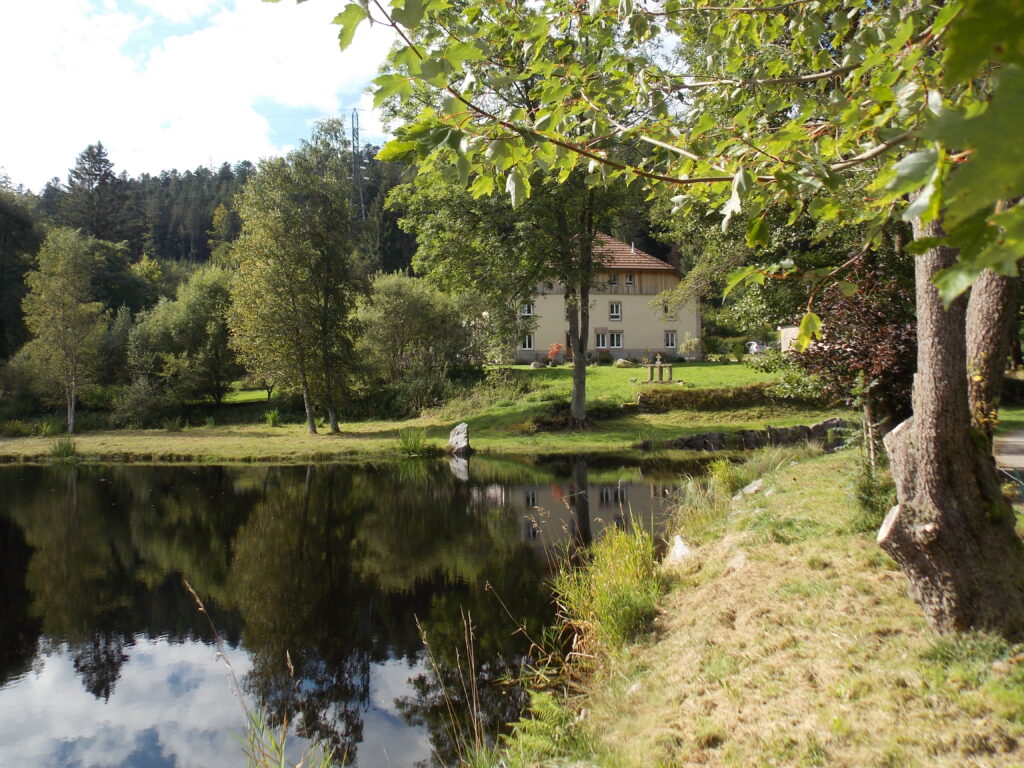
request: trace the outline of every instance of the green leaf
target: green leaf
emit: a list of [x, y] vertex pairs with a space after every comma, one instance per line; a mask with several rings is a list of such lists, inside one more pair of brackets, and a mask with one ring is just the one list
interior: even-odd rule
[[942, 201], [946, 166], [944, 160], [944, 153], [940, 153], [925, 187], [905, 210], [902, 217], [904, 221], [911, 222], [918, 218], [925, 223], [931, 222], [938, 218]]
[[936, 273], [933, 279], [934, 284], [938, 290], [947, 308], [951, 302], [971, 286], [982, 270], [969, 264], [959, 262]]
[[449, 68], [444, 60], [433, 58], [421, 61], [420, 78], [428, 83], [437, 87], [444, 87], [447, 83], [447, 73]]
[[919, 188], [927, 182], [934, 173], [939, 157], [939, 152], [933, 148], [912, 153], [902, 158], [894, 167], [896, 175], [885, 188], [895, 195], [903, 195]]
[[470, 191], [473, 197], [476, 198], [487, 196], [493, 193], [495, 185], [494, 178], [489, 174], [479, 174], [476, 178], [470, 188]]
[[373, 96], [373, 108], [376, 109], [393, 95], [405, 99], [412, 95], [413, 85], [407, 77], [397, 74], [384, 74], [372, 80], [378, 87]]
[[442, 57], [449, 62], [453, 69], [460, 67], [463, 62], [468, 61], [478, 61], [485, 58], [483, 52], [477, 47], [470, 43], [458, 41], [448, 46], [444, 51]]
[[769, 233], [767, 224], [763, 217], [756, 217], [749, 220], [747, 224], [746, 239], [747, 246], [752, 248], [758, 245], [766, 245], [769, 241]]
[[386, 162], [411, 162], [417, 155], [419, 144], [414, 141], [410, 141], [394, 139], [385, 144], [385, 146], [377, 153], [377, 159]]
[[950, 173], [946, 190], [947, 207], [943, 221], [954, 226], [979, 211], [992, 208], [997, 200], [1010, 200], [1024, 195], [1024, 142], [1019, 138], [1024, 121], [1024, 70], [1017, 66], [1006, 66], [1000, 71], [988, 108], [979, 114], [969, 117], [947, 111], [939, 115], [925, 130], [926, 137], [938, 139], [950, 152], [970, 150], [969, 158]]
[[344, 51], [351, 43], [358, 27], [361, 22], [368, 18], [368, 13], [363, 7], [356, 3], [350, 3], [333, 19], [333, 23], [341, 26], [338, 37], [339, 41], [340, 50]]
[[1023, 62], [1024, 58], [1021, 42], [1024, 38], [1024, 6], [1017, 0], [966, 0], [948, 5], [963, 7], [963, 11], [950, 22], [946, 35], [946, 50], [943, 61], [946, 84], [960, 83], [971, 79], [989, 59], [998, 59], [1007, 62]]
[[393, 19], [408, 29], [415, 28], [422, 19], [424, 12], [424, 4], [422, 0], [399, 0], [392, 4], [390, 12]]
[[857, 293], [858, 287], [856, 283], [840, 280], [835, 283], [839, 289], [846, 297], [851, 298]]
[[820, 318], [813, 312], [807, 312], [803, 317], [799, 326], [797, 339], [794, 343], [794, 349], [799, 352], [805, 351], [810, 344], [813, 338], [821, 339], [822, 335], [821, 328], [822, 326]]
[[733, 271], [728, 275], [725, 288], [722, 296], [723, 301], [735, 287], [741, 283], [749, 279], [758, 272], [758, 265], [749, 265]]

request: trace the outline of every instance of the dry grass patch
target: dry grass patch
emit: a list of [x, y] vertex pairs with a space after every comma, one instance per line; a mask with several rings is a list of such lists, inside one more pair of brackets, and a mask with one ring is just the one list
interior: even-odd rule
[[630, 766], [994, 766], [1024, 765], [1024, 661], [1004, 641], [977, 634], [940, 638], [927, 628], [919, 610], [905, 595], [905, 579], [869, 536], [845, 533], [857, 511], [850, 497], [848, 468], [857, 462], [851, 452], [781, 466], [768, 476], [763, 490], [732, 504], [726, 535], [702, 546], [675, 572], [676, 586], [666, 598], [653, 641], [631, 647], [628, 657], [593, 681], [587, 704], [587, 725]]

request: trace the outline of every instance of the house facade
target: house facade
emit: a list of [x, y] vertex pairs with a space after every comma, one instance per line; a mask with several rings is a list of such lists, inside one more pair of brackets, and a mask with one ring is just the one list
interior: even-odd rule
[[[625, 243], [605, 235], [597, 235], [594, 245], [594, 260], [598, 264], [595, 282], [590, 295], [590, 323], [588, 353], [592, 359], [606, 351], [614, 358], [653, 359], [659, 353], [667, 360], [680, 358], [699, 359], [699, 349], [687, 349], [686, 341], [700, 338], [700, 317], [698, 304], [692, 300], [670, 314], [656, 296], [679, 285], [680, 277], [674, 267]], [[521, 364], [544, 359], [552, 345], [561, 344], [568, 350], [568, 327], [563, 288], [556, 283], [538, 286], [532, 302], [522, 307], [521, 314], [532, 319], [532, 330], [518, 340], [516, 358]]]

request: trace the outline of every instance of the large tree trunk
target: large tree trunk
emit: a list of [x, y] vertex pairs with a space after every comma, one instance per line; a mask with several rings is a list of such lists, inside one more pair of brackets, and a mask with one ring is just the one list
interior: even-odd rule
[[[576, 299], [571, 299], [567, 290], [567, 316], [569, 328], [569, 342], [573, 360], [571, 401], [570, 406], [570, 417], [575, 426], [583, 425], [586, 418], [586, 395], [587, 351], [589, 328], [589, 291], [586, 286], [582, 286], [577, 291], [573, 291]], [[579, 303], [575, 305], [569, 303], [574, 300]]]
[[1011, 346], [1011, 334], [1015, 326], [1018, 300], [1019, 278], [1002, 276], [986, 268], [975, 282], [971, 290], [966, 319], [968, 390], [972, 424], [991, 442], [998, 412], [1002, 383]]
[[[940, 631], [983, 628], [1014, 636], [1024, 630], [1024, 548], [1014, 529], [1014, 515], [1002, 496], [988, 443], [971, 429], [966, 362], [966, 299], [962, 297], [945, 310], [932, 281], [937, 271], [954, 263], [955, 250], [937, 247], [916, 258], [916, 288], [918, 327], [918, 361], [913, 394], [913, 416], [885, 437], [899, 503], [890, 510], [878, 534], [878, 544], [900, 564], [909, 579], [909, 593], [922, 607], [930, 623]], [[915, 222], [915, 238], [941, 236], [939, 224], [923, 226]]]

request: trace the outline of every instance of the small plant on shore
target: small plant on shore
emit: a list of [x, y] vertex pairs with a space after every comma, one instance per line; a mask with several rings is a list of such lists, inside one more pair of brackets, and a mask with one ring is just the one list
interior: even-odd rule
[[657, 601], [662, 591], [662, 584], [657, 574], [653, 539], [643, 530], [626, 531], [610, 527], [591, 547], [590, 558], [584, 567], [562, 570], [554, 580], [554, 589], [562, 620], [575, 632], [574, 653], [582, 660], [600, 651], [613, 653], [644, 629], [655, 613]]
[[426, 439], [426, 429], [421, 427], [409, 427], [398, 430], [397, 437], [400, 451], [404, 454], [410, 456], [415, 456], [422, 455]]
[[75, 440], [70, 437], [59, 437], [50, 445], [50, 457], [60, 460], [68, 460], [74, 458], [77, 452]]
[[213, 428], [215, 425], [215, 420], [213, 416], [207, 416], [204, 421], [204, 426], [207, 428]]
[[265, 412], [264, 419], [265, 424], [270, 427], [276, 427], [280, 426], [281, 420], [280, 412], [278, 408], [274, 408]]
[[161, 422], [161, 426], [165, 431], [172, 432], [181, 432], [183, 425], [181, 417], [172, 417], [164, 418]]
[[35, 429], [36, 434], [42, 437], [47, 437], [52, 435], [59, 434], [62, 430], [64, 425], [62, 421], [54, 417], [47, 417], [37, 423]]
[[888, 471], [881, 464], [874, 466], [863, 458], [854, 476], [854, 494], [860, 513], [850, 522], [850, 531], [856, 533], [873, 533], [880, 527], [888, 511], [896, 502], [895, 485]]

